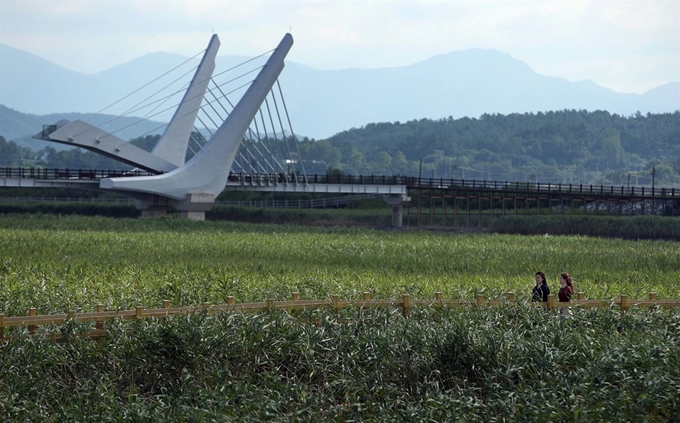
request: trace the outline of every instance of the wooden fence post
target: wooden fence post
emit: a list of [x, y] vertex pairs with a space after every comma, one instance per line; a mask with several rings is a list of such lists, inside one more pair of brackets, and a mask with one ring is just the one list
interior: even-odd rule
[[335, 294], [333, 296], [332, 294], [332, 299], [333, 313], [335, 314], [336, 318], [336, 320], [339, 316], [339, 296]]
[[554, 302], [555, 304], [555, 299], [553, 294], [549, 294], [548, 297], [548, 307], [550, 311], [554, 310], [555, 307]]
[[[28, 325], [28, 331], [30, 335], [35, 335], [36, 326], [34, 325]], [[28, 311], [29, 312], [29, 316], [36, 316], [36, 308], [34, 307], [30, 307]]]
[[162, 303], [162, 307], [163, 309], [167, 309], [170, 308], [170, 300], [163, 300]]
[[622, 312], [624, 313], [627, 311], [628, 307], [628, 299], [627, 295], [623, 294], [621, 294], [620, 301], [620, 305], [619, 303]]
[[[366, 306], [362, 306], [359, 310], [359, 318], [364, 318], [371, 314], [368, 310], [371, 307], [364, 305]], [[363, 301], [370, 301], [371, 295], [372, 294], [368, 291], [364, 291], [362, 297]]]
[[435, 294], [435, 298], [439, 307], [443, 307], [443, 293], [441, 292], [436, 292]]
[[[103, 319], [97, 318], [96, 324], [95, 326], [96, 330], [102, 331], [104, 327], [104, 323]], [[103, 313], [104, 309], [104, 305], [102, 304], [98, 304], [96, 309], [97, 311], [97, 313]]]
[[478, 306], [482, 306], [484, 301], [484, 296], [481, 294], [477, 294], [476, 299], [476, 305]]
[[135, 318], [138, 319], [142, 319], [143, 315], [143, 307], [140, 305], [139, 305], [135, 307]]
[[0, 314], [0, 343], [4, 341], [4, 319], [5, 315], [1, 313]]
[[402, 299], [402, 311], [403, 317], [407, 318], [409, 314], [410, 310], [410, 298], [409, 294], [403, 294]]
[[585, 292], [578, 292], [577, 295], [577, 300], [580, 301], [584, 300], [585, 298]]
[[269, 310], [273, 310], [274, 308], [274, 300], [270, 298], [268, 298], [266, 302], [268, 311]]
[[508, 302], [514, 302], [515, 300], [515, 293], [513, 292], [508, 292], [507, 295]]
[[234, 305], [234, 297], [232, 296], [228, 296], [227, 299], [227, 305], [232, 306]]
[[76, 314], [75, 310], [69, 310], [67, 315], [69, 320], [74, 320], [76, 318]]
[[[292, 292], [291, 295], [291, 301], [294, 302], [299, 301], [299, 292]], [[292, 304], [289, 310], [289, 311], [292, 316], [298, 316], [299, 314], [299, 310], [293, 308]]]
[[[656, 301], [656, 293], [654, 292], [650, 292], [649, 295], [649, 300], [652, 301]], [[652, 311], [654, 310], [654, 306], [651, 306], [650, 309], [650, 311]]]

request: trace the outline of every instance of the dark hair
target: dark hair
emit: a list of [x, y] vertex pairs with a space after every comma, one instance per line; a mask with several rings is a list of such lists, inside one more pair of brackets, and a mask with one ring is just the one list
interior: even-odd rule
[[544, 272], [540, 271], [539, 271], [534, 275], [540, 275], [542, 279], [542, 283], [543, 285], [547, 285], [547, 279]]
[[573, 290], [573, 284], [571, 276], [567, 273], [561, 273], [560, 275], [566, 282], [567, 286], [571, 287]]

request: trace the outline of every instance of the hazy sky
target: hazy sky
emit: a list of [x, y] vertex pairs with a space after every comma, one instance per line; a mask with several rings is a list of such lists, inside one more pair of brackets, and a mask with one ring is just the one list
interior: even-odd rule
[[213, 31], [219, 35], [222, 43], [220, 54], [258, 55], [275, 47], [285, 32], [292, 31], [295, 43], [287, 59], [321, 69], [374, 68], [408, 65], [439, 54], [472, 48], [489, 48], [499, 50], [525, 62], [538, 73], [574, 81], [588, 79], [615, 91], [640, 93], [667, 82], [680, 80], [680, 0], [507, 0], [483, 1], [461, 0], [438, 1], [418, 0], [129, 0], [0, 0], [0, 43], [32, 53], [66, 68], [88, 74], [104, 70], [150, 52], [163, 51], [192, 56], [205, 48]]

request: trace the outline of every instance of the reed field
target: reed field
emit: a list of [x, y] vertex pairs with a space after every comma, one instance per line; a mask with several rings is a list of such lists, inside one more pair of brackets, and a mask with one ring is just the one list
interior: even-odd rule
[[375, 298], [398, 298], [406, 292], [415, 298], [431, 298], [439, 290], [448, 298], [473, 298], [477, 292], [488, 298], [499, 298], [514, 290], [518, 299], [529, 298], [536, 270], [546, 271], [552, 290], [558, 290], [557, 274], [568, 271], [574, 278], [576, 291], [585, 291], [587, 298], [614, 299], [623, 293], [634, 299], [644, 299], [653, 290], [659, 299], [680, 298], [680, 243], [660, 241], [636, 241], [568, 236], [526, 236], [483, 234], [469, 234], [270, 225], [254, 225], [224, 222], [195, 222], [172, 218], [154, 220], [42, 215], [4, 216], [0, 220], [0, 309], [7, 316], [25, 314], [29, 307], [36, 307], [38, 314], [62, 313], [68, 310], [93, 310], [99, 302], [109, 309], [133, 309], [136, 305], [157, 306], [166, 298], [175, 306], [225, 302], [231, 294], [239, 302], [289, 299], [291, 291], [298, 291], [302, 299], [327, 299], [334, 293], [345, 299], [359, 298], [367, 290]]
[[651, 291], [660, 299], [680, 299], [680, 243], [665, 241], [640, 241], [572, 236], [536, 236], [316, 227], [220, 222], [193, 222], [177, 218], [141, 219], [40, 215], [1, 215], [0, 220], [0, 312], [8, 316], [26, 315], [31, 306], [40, 314], [93, 311], [100, 302], [108, 310], [132, 309], [136, 306], [157, 307], [167, 298], [174, 306], [225, 303], [230, 295], [240, 302], [289, 299], [294, 290], [304, 299], [327, 299], [335, 293], [345, 300], [359, 299], [366, 290], [374, 298], [431, 298], [440, 291], [448, 298], [473, 299], [477, 293], [496, 300], [513, 290], [518, 301], [507, 306], [440, 310], [415, 308], [408, 319], [395, 310], [375, 310], [340, 324], [330, 311], [304, 312], [296, 316], [277, 311], [246, 314], [195, 315], [135, 322], [110, 321], [105, 338], [95, 342], [79, 335], [87, 325], [71, 323], [60, 326], [61, 343], [29, 336], [24, 327], [11, 331], [11, 340], [0, 348], [0, 414], [10, 421], [244, 421], [672, 421], [680, 416], [680, 309], [632, 310], [625, 314], [614, 308], [576, 310], [573, 319], [564, 319], [527, 304], [537, 269], [546, 272], [552, 292], [558, 293], [557, 273], [568, 271], [587, 298], [615, 300], [623, 293], [632, 299], [646, 299]]

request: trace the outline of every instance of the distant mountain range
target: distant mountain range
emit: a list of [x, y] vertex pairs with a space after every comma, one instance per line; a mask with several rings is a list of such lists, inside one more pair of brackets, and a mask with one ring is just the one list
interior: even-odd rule
[[[368, 70], [320, 70], [288, 61], [280, 79], [292, 125], [296, 135], [319, 139], [327, 138], [341, 131], [371, 123], [445, 118], [478, 117], [483, 114], [506, 114], [570, 109], [585, 110], [604, 110], [626, 116], [637, 112], [652, 113], [672, 112], [680, 109], [680, 82], [669, 83], [640, 94], [628, 94], [612, 91], [589, 81], [570, 82], [559, 78], [540, 75], [524, 63], [496, 50], [473, 49], [440, 55], [409, 66]], [[0, 44], [0, 103], [8, 108], [0, 108], [0, 134], [9, 139], [29, 136], [39, 131], [43, 123], [52, 123], [68, 113], [79, 112], [82, 116], [91, 114], [186, 60], [183, 56], [165, 53], [152, 53], [94, 75], [86, 75], [65, 69], [30, 53]], [[248, 58], [234, 56], [219, 56], [217, 62], [218, 70]], [[160, 122], [153, 122], [129, 137], [138, 136]], [[16, 112], [27, 113], [30, 118], [16, 119]]]

